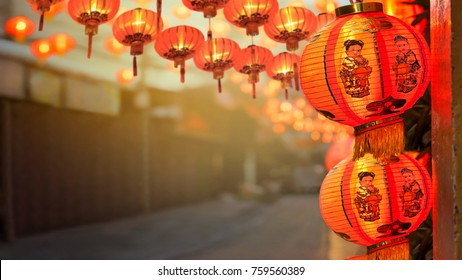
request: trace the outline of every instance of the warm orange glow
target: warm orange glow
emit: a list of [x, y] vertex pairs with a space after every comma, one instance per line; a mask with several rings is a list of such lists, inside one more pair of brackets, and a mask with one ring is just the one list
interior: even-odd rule
[[212, 26], [212, 31], [215, 37], [224, 37], [228, 36], [231, 30], [230, 25], [226, 22], [222, 20], [218, 19], [215, 19]]
[[35, 24], [33, 21], [26, 17], [22, 16], [17, 16], [7, 20], [5, 23], [4, 28], [7, 34], [12, 37], [15, 41], [19, 42], [23, 42], [26, 38], [34, 33], [35, 29]]
[[124, 69], [122, 69], [118, 71], [117, 70], [116, 77], [117, 81], [121, 84], [128, 84], [134, 80], [135, 78], [133, 75], [132, 69], [128, 68]]
[[52, 49], [49, 40], [45, 39], [38, 39], [40, 40], [36, 40], [31, 43], [30, 48], [31, 53], [39, 59], [45, 59], [52, 55]]
[[108, 37], [107, 37], [104, 42], [104, 47], [113, 54], [115, 55], [119, 55], [123, 53], [127, 50], [127, 47], [120, 43], [112, 36]]
[[191, 15], [192, 14], [191, 10], [184, 6], [184, 5], [179, 4], [174, 6], [173, 6], [171, 10], [172, 15], [178, 19], [183, 20], [184, 20], [188, 19]]
[[58, 55], [63, 55], [70, 51], [74, 48], [76, 43], [74, 38], [67, 34], [63, 33], [59, 33], [50, 37], [49, 40], [54, 53]]
[[275, 133], [280, 134], [284, 132], [285, 132], [286, 129], [284, 125], [282, 124], [277, 124], [279, 123], [275, 124], [274, 124], [272, 128]]
[[337, 1], [333, 0], [316, 0], [314, 3], [314, 7], [320, 12], [325, 12], [329, 13], [334, 12], [335, 8], [337, 8], [339, 5]]

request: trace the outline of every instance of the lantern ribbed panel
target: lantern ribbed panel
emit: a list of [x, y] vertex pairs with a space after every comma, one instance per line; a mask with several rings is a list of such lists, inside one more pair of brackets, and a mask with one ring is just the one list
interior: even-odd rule
[[[323, 218], [328, 226], [339, 236], [346, 240], [360, 245], [369, 246], [384, 241], [406, 236], [417, 228], [426, 218], [432, 205], [433, 191], [431, 184], [431, 179], [426, 169], [410, 156], [403, 154], [398, 157], [399, 161], [386, 164], [369, 154], [356, 161], [345, 159], [331, 169], [323, 181], [320, 192], [320, 208]], [[373, 187], [368, 191], [360, 185], [359, 175], [365, 175], [363, 185], [368, 180], [367, 173], [360, 172], [373, 172], [376, 177], [371, 178]], [[411, 171], [415, 180], [410, 177]]]
[[182, 52], [184, 55], [184, 59], [188, 59], [193, 57], [196, 50], [201, 47], [204, 41], [204, 36], [201, 31], [196, 28], [190, 26], [182, 25], [172, 27], [165, 30], [158, 34], [155, 44], [155, 50], [161, 57], [172, 60], [174, 58], [170, 55], [174, 52]]
[[[246, 27], [246, 23], [249, 21], [253, 21], [253, 19], [257, 17], [261, 17], [266, 19], [257, 23], [258, 27], [264, 25], [278, 10], [279, 6], [277, 0], [230, 0], [225, 6], [223, 11], [226, 19], [231, 23], [239, 27]], [[248, 20], [241, 21], [246, 18]]]
[[146, 44], [154, 40], [156, 35], [162, 30], [163, 26], [162, 20], [161, 19], [159, 29], [156, 25], [158, 14], [150, 10], [139, 8], [135, 8], [137, 9], [130, 10], [118, 16], [114, 23], [112, 28], [114, 37], [122, 44], [130, 47], [133, 40], [131, 40], [135, 34], [138, 40], [142, 40], [144, 44]]
[[107, 19], [105, 21], [101, 21], [100, 24], [106, 21], [110, 20], [117, 14], [120, 4], [120, 0], [69, 0], [68, 7], [68, 13], [75, 21], [79, 22], [79, 17], [85, 13], [89, 14], [92, 12], [97, 12], [101, 14], [107, 15]]
[[[374, 121], [400, 115], [406, 110], [412, 107], [423, 94], [429, 82], [429, 64], [428, 60], [429, 50], [424, 38], [410, 26], [398, 19], [387, 15], [381, 12], [362, 12], [338, 17], [335, 21], [329, 24], [313, 37], [302, 53], [300, 73], [301, 87], [306, 97], [314, 107], [328, 118], [346, 125], [357, 126]], [[357, 41], [361, 41], [364, 46], [359, 45]]]
[[273, 60], [273, 56], [272, 52], [268, 49], [260, 46], [252, 45], [244, 49], [242, 49], [238, 57], [234, 63], [234, 69], [242, 73], [246, 73], [248, 68], [249, 71], [251, 67], [252, 69], [252, 65], [259, 65], [265, 67], [261, 70], [266, 70], [267, 65], [271, 64], [272, 60]]
[[195, 64], [199, 69], [210, 72], [214, 72], [213, 71], [215, 67], [223, 67], [223, 71], [229, 69], [233, 66], [233, 62], [240, 50], [239, 45], [234, 41], [230, 39], [224, 38], [215, 38], [210, 40], [205, 41], [201, 48], [199, 48], [195, 55], [193, 59]]
[[299, 7], [286, 7], [277, 11], [270, 21], [264, 25], [264, 32], [273, 40], [282, 43], [286, 43], [289, 37], [293, 37], [300, 41], [306, 39], [316, 31], [317, 27], [317, 18], [315, 14], [307, 8]]

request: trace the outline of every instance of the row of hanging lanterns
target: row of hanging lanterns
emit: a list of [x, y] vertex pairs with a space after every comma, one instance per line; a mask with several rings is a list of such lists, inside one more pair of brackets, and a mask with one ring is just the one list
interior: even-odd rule
[[[117, 16], [121, 0], [68, 0], [68, 12], [71, 18], [85, 26], [85, 33], [88, 37], [88, 48], [87, 57], [91, 58], [92, 44], [92, 39], [98, 32], [98, 26], [107, 22], [112, 22], [113, 35], [119, 44], [117, 50], [123, 51], [122, 45], [130, 48], [130, 53], [133, 57], [133, 76], [137, 76], [137, 57], [143, 53], [144, 45], [155, 40], [155, 50], [163, 58], [174, 61], [175, 68], [180, 66], [180, 82], [185, 82], [185, 60], [192, 58], [196, 67], [204, 71], [213, 72], [213, 78], [218, 81], [218, 91], [221, 92], [221, 81], [226, 70], [233, 68], [237, 71], [248, 76], [248, 81], [252, 86], [253, 97], [256, 98], [256, 86], [261, 72], [266, 72], [269, 77], [280, 82], [287, 99], [289, 86], [299, 90], [299, 82], [298, 77], [300, 57], [294, 53], [298, 48], [299, 42], [307, 39], [315, 32], [318, 27], [317, 19], [313, 12], [303, 7], [287, 7], [280, 9], [276, 0], [259, 1], [255, 0], [206, 0], [202, 1], [182, 0], [184, 6], [193, 11], [203, 13], [204, 17], [209, 20], [209, 28], [206, 39], [200, 30], [190, 26], [182, 25], [163, 30], [163, 22], [160, 14], [162, 1], [157, 0], [157, 12], [142, 8], [138, 8], [124, 12]], [[251, 41], [247, 48], [241, 49], [235, 41], [227, 38], [213, 38], [211, 23], [211, 19], [215, 17], [218, 9], [223, 9], [223, 14], [228, 21], [237, 27], [245, 29], [247, 35], [251, 37]], [[254, 44], [253, 39], [262, 25], [267, 35], [276, 42], [286, 44], [288, 52], [284, 52], [273, 56], [270, 50]], [[42, 0], [28, 1], [45, 14], [52, 5], [56, 5], [61, 1]], [[105, 42], [106, 48], [115, 49], [114, 40]], [[144, 5], [154, 1], [145, 1], [139, 0], [138, 3]]]
[[428, 45], [422, 35], [400, 19], [384, 14], [381, 3], [367, 2], [350, 0], [351, 5], [336, 8], [336, 18], [313, 36], [303, 51], [300, 72], [301, 87], [306, 97], [316, 110], [332, 121], [353, 127], [355, 131], [354, 147], [351, 155], [330, 169], [322, 184], [320, 192], [320, 211], [327, 225], [339, 236], [345, 240], [369, 247], [366, 259], [409, 259], [409, 247], [406, 236], [417, 228], [426, 218], [432, 205], [433, 190], [428, 172], [418, 161], [404, 153], [404, 140], [403, 121], [400, 115], [406, 110], [410, 109], [427, 88], [429, 81]]

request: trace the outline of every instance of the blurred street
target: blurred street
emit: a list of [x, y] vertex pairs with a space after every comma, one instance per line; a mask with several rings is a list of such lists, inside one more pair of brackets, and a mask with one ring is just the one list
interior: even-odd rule
[[11, 243], [0, 244], [0, 259], [171, 259], [207, 259], [211, 260], [230, 259], [302, 259], [313, 260], [342, 259], [363, 253], [363, 248], [344, 241], [332, 234], [323, 221], [318, 209], [318, 194], [293, 194], [279, 197], [270, 201], [260, 202], [238, 199], [231, 195], [223, 195], [217, 199], [197, 204], [174, 208], [151, 214], [133, 217], [108, 223], [96, 224], [23, 238]]

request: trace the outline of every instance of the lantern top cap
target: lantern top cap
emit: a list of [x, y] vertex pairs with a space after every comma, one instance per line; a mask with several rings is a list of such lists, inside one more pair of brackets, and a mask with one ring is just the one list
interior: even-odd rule
[[383, 12], [383, 7], [382, 3], [376, 2], [370, 2], [364, 3], [358, 1], [354, 3], [353, 4], [354, 0], [351, 5], [347, 5], [336, 8], [335, 12], [337, 17], [355, 13], [368, 12]]

